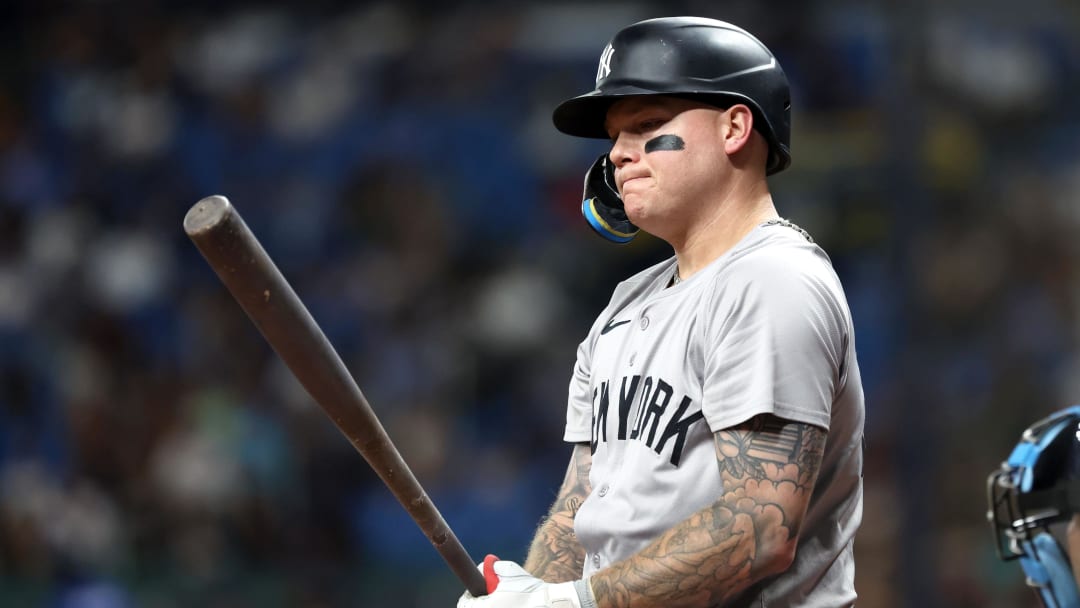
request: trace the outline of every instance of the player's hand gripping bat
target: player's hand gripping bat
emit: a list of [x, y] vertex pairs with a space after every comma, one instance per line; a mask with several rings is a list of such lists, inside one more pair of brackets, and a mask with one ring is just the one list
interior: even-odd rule
[[486, 595], [487, 587], [483, 576], [408, 467], [335, 350], [301, 301], [235, 209], [224, 196], [211, 196], [198, 201], [184, 217], [184, 229], [236, 300], [299, 381], [339, 429], [367, 461], [424, 533], [454, 573], [474, 596]]

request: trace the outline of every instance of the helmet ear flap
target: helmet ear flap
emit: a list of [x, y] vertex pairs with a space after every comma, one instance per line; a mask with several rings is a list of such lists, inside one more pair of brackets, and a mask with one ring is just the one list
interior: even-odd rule
[[589, 226], [602, 237], [616, 243], [627, 243], [635, 237], [639, 230], [627, 217], [621, 197], [615, 184], [613, 165], [606, 154], [601, 154], [586, 173], [584, 184], [582, 212]]

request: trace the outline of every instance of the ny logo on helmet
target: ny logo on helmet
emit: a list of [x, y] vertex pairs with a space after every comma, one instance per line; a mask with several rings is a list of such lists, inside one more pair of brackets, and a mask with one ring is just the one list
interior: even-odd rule
[[604, 50], [601, 56], [596, 76], [597, 83], [610, 74], [611, 70], [610, 66], [612, 57], [614, 53], [614, 49], [611, 44], [608, 44]]

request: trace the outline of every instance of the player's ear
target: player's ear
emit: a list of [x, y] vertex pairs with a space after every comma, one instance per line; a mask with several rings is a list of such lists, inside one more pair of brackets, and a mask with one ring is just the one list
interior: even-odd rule
[[754, 119], [749, 107], [744, 104], [734, 104], [721, 114], [722, 128], [722, 135], [726, 153], [730, 155], [737, 153], [745, 147], [753, 132]]

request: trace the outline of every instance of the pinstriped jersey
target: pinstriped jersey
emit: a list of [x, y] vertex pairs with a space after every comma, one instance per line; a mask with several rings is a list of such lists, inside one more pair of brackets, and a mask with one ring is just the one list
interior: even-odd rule
[[864, 405], [850, 313], [839, 281], [825, 252], [790, 226], [767, 223], [756, 227], [729, 251], [690, 278], [671, 286], [677, 260], [668, 259], [620, 283], [579, 349], [569, 392], [565, 441], [591, 443], [593, 454], [590, 476], [592, 491], [575, 516], [575, 531], [586, 552], [585, 576], [635, 553], [666, 530], [719, 498], [723, 491], [713, 434], [765, 413], [828, 430], [825, 451], [792, 566], [780, 576], [747, 592], [746, 606], [846, 606], [855, 603], [852, 541], [862, 513], [862, 441]]

